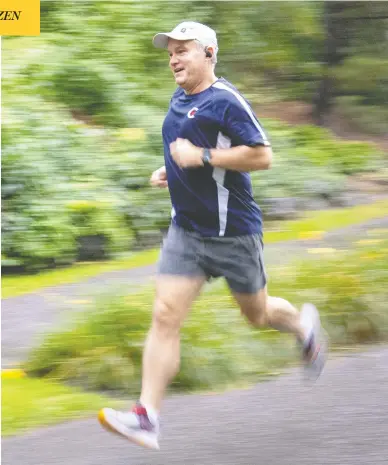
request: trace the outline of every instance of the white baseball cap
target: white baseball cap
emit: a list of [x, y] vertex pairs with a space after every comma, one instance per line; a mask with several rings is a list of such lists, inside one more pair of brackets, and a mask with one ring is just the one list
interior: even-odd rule
[[178, 25], [170, 32], [156, 34], [153, 39], [153, 43], [156, 48], [167, 48], [169, 38], [185, 41], [188, 40], [197, 40], [204, 46], [214, 45], [218, 49], [216, 33], [213, 29], [203, 24], [196, 22], [183, 22]]

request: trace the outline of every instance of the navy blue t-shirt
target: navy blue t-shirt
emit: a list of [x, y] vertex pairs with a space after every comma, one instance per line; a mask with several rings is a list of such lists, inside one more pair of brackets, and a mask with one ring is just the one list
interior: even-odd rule
[[270, 145], [260, 124], [249, 104], [233, 85], [221, 77], [212, 86], [197, 94], [187, 95], [180, 86], [175, 92], [171, 100], [169, 109], [163, 124], [164, 157], [172, 206], [172, 221], [177, 225], [187, 230], [197, 232], [205, 237], [224, 236], [234, 236], [258, 233], [262, 234], [262, 219], [261, 210], [253, 199], [251, 181], [249, 173], [230, 170], [210, 166], [182, 169], [174, 161], [170, 152], [170, 144], [178, 138], [187, 139], [196, 146], [207, 148], [227, 148], [242, 145], [252, 146], [259, 145]]

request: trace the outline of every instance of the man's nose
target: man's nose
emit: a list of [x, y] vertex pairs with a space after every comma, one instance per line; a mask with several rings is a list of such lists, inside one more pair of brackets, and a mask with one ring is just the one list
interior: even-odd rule
[[173, 66], [177, 64], [178, 62], [178, 60], [176, 56], [174, 55], [173, 54], [170, 58], [170, 66]]

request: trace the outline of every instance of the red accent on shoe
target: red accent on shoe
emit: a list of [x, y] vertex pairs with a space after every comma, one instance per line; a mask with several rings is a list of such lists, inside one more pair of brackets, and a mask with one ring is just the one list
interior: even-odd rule
[[154, 431], [155, 427], [151, 422], [148, 416], [146, 408], [142, 406], [142, 405], [138, 403], [130, 410], [138, 416], [140, 428], [147, 431]]
[[148, 417], [146, 409], [141, 405], [138, 404], [134, 406], [131, 411], [140, 416], [140, 415], [144, 415]]
[[317, 357], [320, 351], [320, 347], [321, 349], [320, 345], [317, 345], [313, 354], [311, 357], [311, 361], [315, 361], [315, 360]]

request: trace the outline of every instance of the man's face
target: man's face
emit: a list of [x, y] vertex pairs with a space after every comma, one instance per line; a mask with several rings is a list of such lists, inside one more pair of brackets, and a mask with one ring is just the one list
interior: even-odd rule
[[197, 82], [201, 80], [205, 73], [206, 69], [206, 58], [204, 50], [199, 47], [197, 42], [193, 40], [187, 41], [180, 41], [172, 39], [169, 39], [168, 46], [168, 51], [170, 59], [170, 67], [173, 73], [176, 83], [185, 90], [193, 87]]

